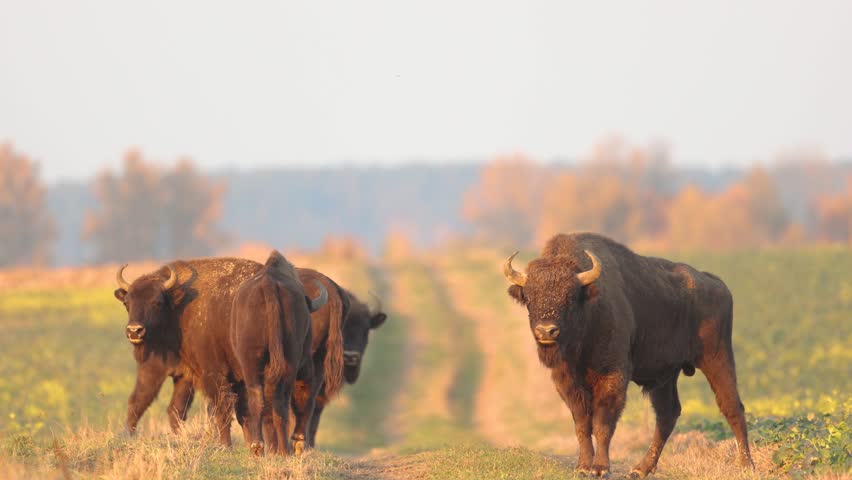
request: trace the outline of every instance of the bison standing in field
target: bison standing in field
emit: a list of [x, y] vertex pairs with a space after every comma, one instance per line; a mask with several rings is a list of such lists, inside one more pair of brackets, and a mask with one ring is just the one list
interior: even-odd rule
[[[296, 424], [293, 436], [296, 455], [302, 452], [320, 381], [315, 380], [314, 364], [311, 357], [311, 311], [322, 307], [327, 298], [325, 289], [320, 286], [320, 298], [315, 302], [307, 298], [294, 267], [278, 251], [273, 251], [262, 269], [239, 287], [234, 297], [231, 315], [231, 344], [239, 365], [237, 379], [242, 381], [247, 409], [243, 422], [251, 452], [257, 455], [263, 454], [264, 445], [262, 428], [265, 417], [270, 418], [273, 430], [268, 433], [270, 439], [274, 434], [277, 453], [284, 455], [289, 452], [287, 440], [288, 407], [292, 396]], [[302, 384], [297, 390], [296, 379]]]
[[[527, 274], [512, 268], [513, 253], [504, 263], [504, 274], [512, 283], [508, 290], [510, 296], [527, 308], [531, 330], [538, 346], [539, 360], [549, 369], [558, 393], [572, 412], [579, 446], [578, 470], [601, 476], [609, 475], [609, 446], [619, 417], [625, 405], [628, 382], [632, 380], [649, 394], [656, 416], [656, 428], [648, 451], [631, 472], [631, 476], [643, 477], [654, 471], [661, 452], [681, 412], [677, 389], [677, 379], [681, 371], [692, 376], [696, 367], [702, 370], [715, 393], [717, 402], [735, 435], [740, 464], [753, 467], [749, 449], [744, 411], [738, 392], [731, 336], [733, 305], [731, 293], [720, 279], [713, 274], [698, 271], [687, 265], [662, 259], [637, 255], [622, 245], [600, 235], [582, 233], [555, 236], [546, 243], [541, 256], [529, 263]], [[596, 439], [597, 450], [593, 447], [591, 435]]]
[[235, 374], [239, 366], [230, 343], [230, 313], [235, 292], [244, 281], [259, 271], [262, 266], [256, 262], [231, 258], [208, 258], [171, 263], [156, 272], [141, 276], [131, 284], [122, 278], [123, 266], [115, 276], [119, 287], [114, 293], [128, 311], [127, 338], [134, 346], [134, 357], [137, 362], [137, 380], [128, 402], [127, 429], [133, 432], [140, 417], [155, 398], [167, 375], [175, 378], [175, 390], [170, 406], [170, 418], [174, 429], [185, 416], [195, 388], [201, 390], [210, 401], [209, 410], [217, 426], [221, 444], [230, 445], [230, 425], [236, 388], [240, 381]]
[[[387, 317], [379, 305], [373, 311], [350, 292], [340, 289], [338, 293], [346, 301], [348, 313], [343, 328], [343, 378], [347, 384], [354, 384], [359, 375], [361, 363], [368, 341], [369, 331], [382, 325]], [[324, 408], [331, 400], [335, 392], [342, 386], [338, 384], [334, 390], [326, 384], [318, 395], [308, 441], [309, 447], [314, 447], [319, 423]]]
[[[321, 381], [322, 385], [308, 431], [307, 444], [312, 447], [323, 408], [340, 388], [343, 382], [341, 370], [349, 369], [343, 366], [343, 324], [349, 313], [349, 294], [330, 278], [312, 269], [297, 268], [298, 275], [308, 297], [319, 298], [322, 289], [326, 290], [327, 303], [311, 314], [312, 326], [311, 356], [314, 363], [314, 383]], [[137, 356], [137, 385], [129, 400], [127, 427], [129, 431], [134, 432], [139, 419], [155, 398], [167, 376], [172, 376], [174, 383], [174, 388], [169, 407], [169, 418], [173, 431], [177, 432], [181, 421], [185, 420], [194, 397], [194, 388], [191, 378], [183, 373], [184, 369], [176, 355], [170, 354], [163, 357], [153, 355]], [[239, 268], [215, 269], [203, 268], [192, 275], [209, 277], [226, 274], [234, 277], [227, 280], [232, 290], [262, 268], [260, 264], [249, 260], [223, 259], [236, 264]], [[265, 416], [264, 421], [264, 439], [267, 448], [273, 451], [278, 449], [276, 436], [271, 433], [275, 431], [271, 416]], [[244, 395], [239, 395], [236, 411], [238, 421], [242, 426], [249, 409]], [[117, 294], [128, 285], [119, 272], [117, 279], [120, 287]], [[235, 395], [244, 393], [244, 384], [237, 383], [234, 390]], [[297, 390], [302, 391], [305, 387], [304, 383], [297, 379]], [[128, 328], [128, 339], [134, 341]], [[248, 432], [244, 429], [244, 436], [248, 437]]]

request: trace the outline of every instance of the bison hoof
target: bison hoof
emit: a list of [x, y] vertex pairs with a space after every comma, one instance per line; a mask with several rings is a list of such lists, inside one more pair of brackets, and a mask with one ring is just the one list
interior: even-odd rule
[[253, 455], [258, 456], [262, 456], [264, 452], [264, 446], [262, 442], [252, 442], [250, 446], [250, 450]]
[[608, 466], [592, 466], [590, 473], [592, 477], [609, 478], [610, 472]]
[[640, 466], [637, 466], [632, 469], [628, 475], [628, 478], [644, 478], [656, 471], [656, 467], [649, 468], [645, 468]]
[[305, 437], [303, 434], [294, 434], [291, 438], [293, 442], [293, 447], [294, 455], [299, 456], [304, 452], [306, 446]]
[[305, 442], [302, 440], [298, 440], [293, 442], [294, 454], [295, 456], [299, 456], [302, 455], [305, 449]]

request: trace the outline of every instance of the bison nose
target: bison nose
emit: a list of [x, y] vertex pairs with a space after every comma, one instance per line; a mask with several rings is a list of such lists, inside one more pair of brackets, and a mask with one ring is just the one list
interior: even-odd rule
[[344, 352], [343, 356], [345, 365], [355, 365], [360, 361], [361, 354], [357, 352]]
[[128, 339], [132, 342], [137, 341], [135, 342], [141, 341], [145, 334], [145, 328], [140, 325], [128, 325], [126, 328], [126, 335]]
[[535, 328], [537, 339], [547, 341], [552, 341], [556, 339], [559, 333], [560, 329], [556, 325], [550, 324], [544, 325], [539, 325]]

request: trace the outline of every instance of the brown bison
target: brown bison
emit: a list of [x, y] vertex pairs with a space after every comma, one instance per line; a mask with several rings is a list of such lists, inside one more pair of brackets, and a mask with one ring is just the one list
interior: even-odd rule
[[[609, 447], [617, 422], [625, 404], [628, 381], [633, 380], [649, 394], [656, 416], [656, 428], [648, 452], [631, 471], [631, 476], [643, 477], [655, 470], [659, 456], [681, 412], [676, 385], [680, 371], [692, 376], [696, 367], [702, 370], [715, 393], [717, 402], [736, 437], [740, 464], [752, 466], [743, 406], [738, 393], [731, 337], [733, 304], [731, 293], [718, 277], [683, 264], [657, 258], [640, 256], [614, 241], [596, 234], [555, 235], [546, 243], [541, 256], [529, 263], [526, 274], [512, 268], [513, 253], [504, 263], [504, 274], [513, 284], [507, 289], [510, 296], [527, 308], [531, 331], [537, 343], [539, 360], [549, 369], [557, 391], [572, 413], [579, 445], [578, 471], [607, 476], [610, 467]], [[596, 440], [597, 449], [593, 449], [592, 434]]]
[[233, 409], [234, 394], [240, 381], [235, 375], [239, 365], [230, 344], [230, 313], [235, 292], [244, 281], [259, 271], [262, 266], [256, 262], [231, 258], [208, 258], [171, 263], [155, 272], [141, 276], [131, 284], [122, 277], [124, 265], [115, 276], [119, 287], [114, 293], [129, 312], [125, 333], [129, 341], [134, 344], [134, 356], [137, 362], [137, 380], [128, 402], [127, 429], [133, 432], [140, 417], [155, 398], [167, 374], [175, 378], [175, 392], [172, 399], [170, 413], [174, 428], [185, 415], [195, 389], [201, 390], [210, 401], [208, 408], [217, 426], [221, 443], [231, 445], [229, 425]]
[[[236, 379], [243, 382], [242, 390], [245, 398], [240, 400], [247, 405], [243, 424], [250, 450], [260, 456], [264, 448], [262, 427], [264, 423], [272, 423], [273, 430], [268, 437], [275, 436], [277, 453], [286, 455], [289, 451], [287, 440], [288, 407], [292, 396], [296, 423], [294, 433], [294, 450], [299, 455], [304, 448], [304, 440], [313, 410], [316, 394], [319, 388], [315, 388], [314, 365], [311, 356], [311, 320], [310, 311], [319, 309], [326, 300], [326, 290], [322, 289], [318, 302], [313, 302], [307, 297], [293, 266], [278, 251], [273, 251], [262, 269], [243, 283], [235, 293], [231, 315], [231, 344], [239, 366]], [[297, 378], [305, 387], [294, 393]], [[264, 422], [264, 417], [271, 418], [269, 422]]]
[[[348, 313], [343, 328], [343, 378], [347, 384], [354, 384], [359, 376], [361, 363], [368, 341], [369, 331], [382, 325], [387, 317], [381, 310], [380, 304], [372, 313], [368, 306], [359, 300], [352, 293], [341, 289], [340, 293], [342, 298], [347, 299]], [[308, 441], [310, 448], [315, 446], [316, 435], [321, 416], [325, 407], [331, 400], [336, 391], [324, 386], [318, 395]]]
[[[319, 297], [321, 288], [315, 282], [319, 281], [327, 292], [327, 303], [312, 313], [312, 337], [311, 348], [315, 379], [322, 375], [323, 388], [333, 393], [321, 396], [323, 407], [342, 385], [343, 346], [342, 325], [349, 312], [349, 297], [341, 287], [328, 277], [314, 270], [296, 268], [307, 295], [315, 298]], [[193, 383], [187, 376], [182, 374], [178, 358], [172, 358], [168, 366], [157, 356], [137, 357], [137, 385], [130, 398], [128, 412], [128, 430], [134, 431], [138, 420], [153, 401], [167, 376], [172, 376], [175, 385], [169, 407], [169, 416], [173, 431], [177, 432], [181, 421], [185, 420], [194, 396]], [[227, 259], [238, 264], [240, 268], [222, 270], [219, 274], [229, 272], [239, 277], [233, 284], [238, 285], [262, 268], [261, 264], [247, 260]], [[271, 417], [265, 416], [264, 421], [264, 436], [266, 447], [272, 451], [278, 450], [277, 437], [268, 432], [275, 432]], [[319, 416], [315, 412], [309, 428], [308, 445], [313, 446], [312, 437], [318, 428]], [[248, 405], [241, 400], [236, 407], [237, 420], [243, 425], [243, 417], [247, 415]], [[243, 390], [244, 385], [238, 382], [233, 389], [239, 400], [245, 399], [245, 395], [239, 395]], [[304, 391], [305, 385], [297, 379], [297, 391]], [[117, 278], [120, 285], [125, 284], [120, 271]], [[208, 276], [215, 273], [202, 270]], [[244, 436], [248, 437], [248, 432], [244, 429]]]

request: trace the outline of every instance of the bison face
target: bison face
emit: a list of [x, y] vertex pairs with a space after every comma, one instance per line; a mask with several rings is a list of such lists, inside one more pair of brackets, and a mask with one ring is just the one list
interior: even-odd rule
[[120, 288], [116, 289], [114, 293], [115, 297], [123, 303], [128, 313], [128, 322], [125, 329], [125, 335], [130, 342], [135, 345], [142, 344], [145, 340], [160, 331], [171, 316], [171, 305], [169, 291], [176, 283], [177, 274], [169, 265], [170, 278], [164, 282], [159, 276], [145, 276], [130, 284], [123, 280], [122, 273], [126, 264], [118, 271], [117, 278]]
[[575, 324], [576, 313], [585, 301], [596, 295], [596, 288], [593, 284], [600, 274], [600, 264], [593, 254], [586, 252], [592, 260], [593, 266], [592, 270], [578, 272], [578, 268], [569, 256], [556, 256], [539, 258], [530, 263], [526, 274], [515, 271], [510, 265], [514, 255], [507, 259], [504, 269], [505, 276], [514, 283], [507, 290], [511, 297], [527, 308], [531, 331], [540, 348], [550, 348], [555, 346], [560, 340], [577, 332], [583, 326]]
[[369, 307], [353, 298], [352, 306], [343, 328], [344, 356], [344, 369], [343, 373], [345, 381], [350, 384], [354, 384], [359, 375], [362, 359], [368, 343], [369, 331], [380, 327], [385, 321], [387, 317], [385, 313], [378, 311], [371, 313]]

